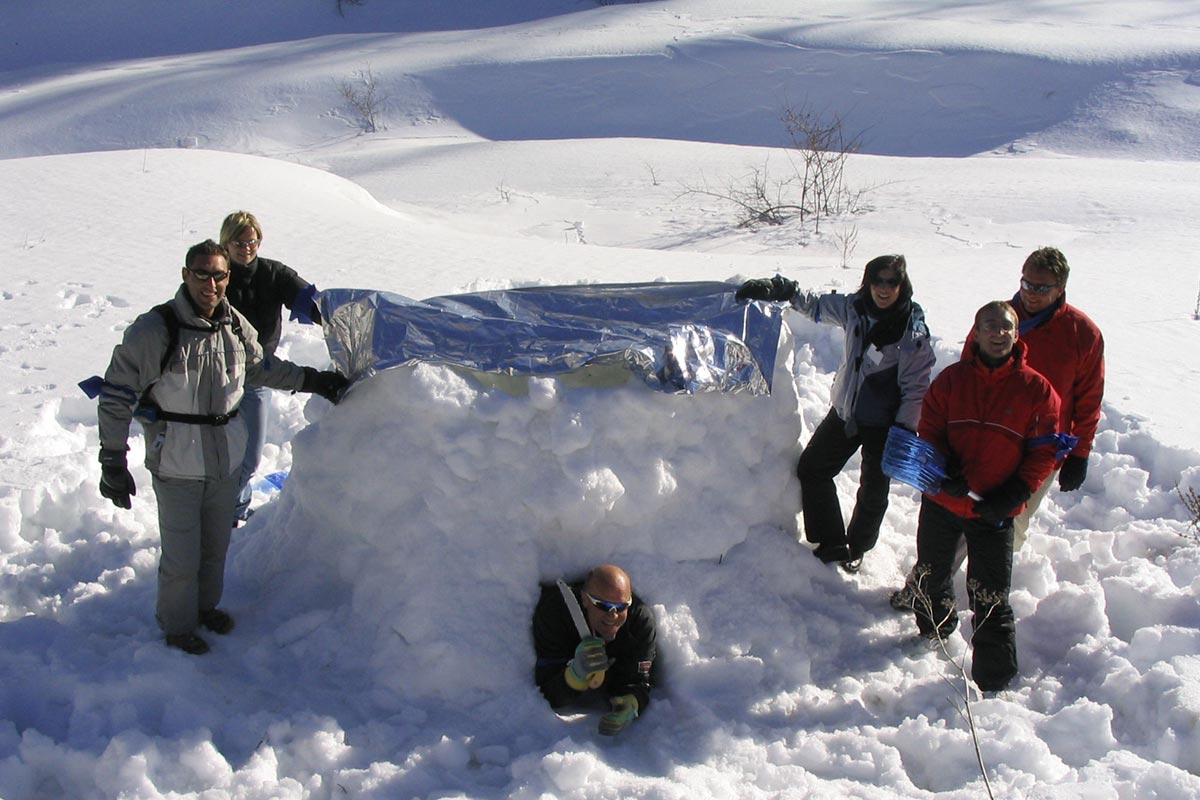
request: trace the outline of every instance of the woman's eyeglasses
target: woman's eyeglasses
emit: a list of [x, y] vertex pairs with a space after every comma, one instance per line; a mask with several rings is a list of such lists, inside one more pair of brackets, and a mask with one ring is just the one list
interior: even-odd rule
[[625, 602], [615, 603], [598, 599], [593, 597], [586, 592], [581, 592], [582, 596], [589, 602], [598, 609], [606, 613], [611, 613], [620, 614], [628, 610], [631, 604], [630, 602]]

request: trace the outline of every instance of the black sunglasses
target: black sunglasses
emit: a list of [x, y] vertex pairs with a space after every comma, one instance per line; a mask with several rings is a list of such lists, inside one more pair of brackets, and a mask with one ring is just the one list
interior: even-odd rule
[[872, 286], [896, 288], [901, 285], [901, 279], [897, 278], [891, 278], [875, 277], [870, 282]]
[[212, 280], [216, 283], [221, 283], [228, 279], [230, 271], [216, 272], [208, 272], [194, 269], [188, 266], [184, 268], [197, 280], [203, 283]]

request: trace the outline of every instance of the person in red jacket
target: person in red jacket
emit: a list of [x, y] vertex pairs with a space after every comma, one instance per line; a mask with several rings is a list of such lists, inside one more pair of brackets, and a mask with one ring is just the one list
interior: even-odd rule
[[[1065, 293], [1070, 268], [1061, 250], [1044, 246], [1030, 254], [1023, 265], [1020, 289], [1011, 302], [1019, 318], [1019, 335], [1028, 347], [1028, 365], [1047, 378], [1060, 396], [1059, 433], [1075, 436], [1078, 440], [1057, 471], [1059, 489], [1068, 492], [1078, 490], [1086, 479], [1088, 460], [1101, 415], [1105, 370], [1103, 337], [1097, 325], [1083, 312], [1067, 303]], [[1014, 546], [1017, 550], [1024, 544], [1031, 518], [1051, 487], [1052, 474], [1034, 494], [1025, 511], [1014, 520]]]
[[[1010, 303], [1018, 314], [1020, 339], [1028, 348], [1027, 364], [1048, 379], [1060, 397], [1058, 433], [1077, 437], [1077, 442], [1067, 456], [1035, 491], [1024, 509], [1014, 520], [1014, 551], [1020, 549], [1027, 539], [1031, 519], [1052, 487], [1056, 474], [1060, 491], [1077, 491], [1086, 479], [1088, 460], [1101, 415], [1105, 376], [1104, 341], [1098, 326], [1084, 313], [1066, 302], [1066, 286], [1070, 271], [1066, 257], [1058, 248], [1042, 247], [1032, 252], [1023, 263], [1020, 288]], [[910, 571], [904, 587], [892, 593], [889, 600], [894, 608], [904, 611], [911, 609], [915, 576]], [[953, 571], [957, 572], [965, 558], [965, 548], [961, 543]], [[968, 334], [963, 354], [969, 355], [974, 339]]]
[[917, 591], [913, 608], [921, 635], [931, 639], [947, 637], [958, 625], [952, 571], [958, 540], [963, 536], [967, 545], [967, 584], [973, 620], [972, 678], [983, 692], [1003, 690], [1017, 673], [1014, 614], [1008, 601], [1013, 553], [1013, 519], [1055, 467], [1054, 435], [1059, 419], [1059, 397], [1049, 382], [1026, 363], [1027, 346], [1019, 340], [1017, 312], [1005, 301], [993, 301], [977, 311], [970, 354], [947, 368], [933, 381], [923, 403], [918, 435], [946, 456], [952, 474], [937, 493], [923, 496], [917, 531]]

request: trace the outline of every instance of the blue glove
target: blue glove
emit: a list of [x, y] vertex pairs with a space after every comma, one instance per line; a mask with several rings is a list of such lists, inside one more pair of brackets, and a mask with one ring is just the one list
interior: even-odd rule
[[600, 735], [613, 736], [619, 734], [638, 716], [639, 704], [634, 695], [622, 695], [609, 698], [613, 710], [603, 716], [600, 721], [599, 730]]
[[322, 324], [322, 319], [318, 304], [316, 300], [317, 290], [314, 284], [309, 284], [298, 293], [292, 305], [292, 310], [289, 321], [298, 321], [303, 324]]

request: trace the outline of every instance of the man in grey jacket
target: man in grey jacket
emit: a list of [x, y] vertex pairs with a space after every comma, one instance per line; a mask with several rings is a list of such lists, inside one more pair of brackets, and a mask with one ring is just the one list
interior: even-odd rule
[[227, 251], [209, 239], [188, 249], [182, 274], [183, 282], [172, 301], [137, 317], [114, 350], [101, 390], [98, 411], [102, 494], [120, 508], [129, 508], [136, 488], [126, 462], [130, 424], [136, 412], [146, 434], [146, 468], [151, 472], [157, 501], [161, 542], [156, 618], [168, 645], [196, 655], [208, 652], [208, 643], [194, 632], [198, 625], [220, 635], [233, 630], [233, 618], [217, 608], [223, 589], [224, 569], [247, 434], [243, 421], [238, 418], [238, 405], [246, 384], [319, 394], [334, 403], [349, 382], [337, 372], [324, 372], [276, 359], [266, 363], [253, 326], [224, 299], [230, 273]]

